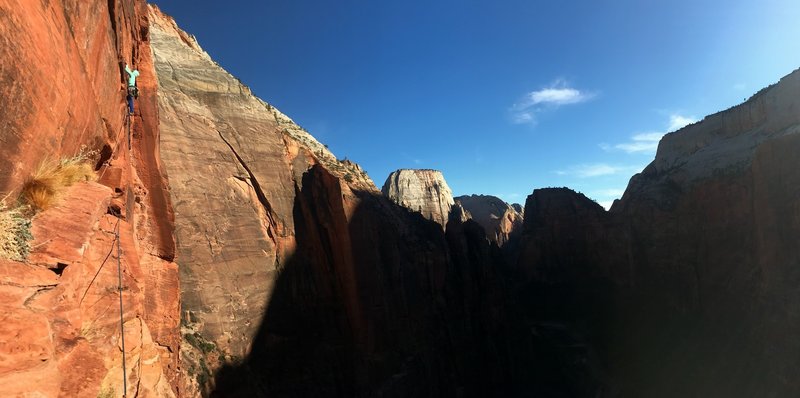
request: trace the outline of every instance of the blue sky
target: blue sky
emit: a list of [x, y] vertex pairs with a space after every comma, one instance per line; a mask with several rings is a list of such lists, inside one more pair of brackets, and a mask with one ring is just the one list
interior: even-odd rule
[[265, 100], [279, 108], [330, 148], [338, 156], [360, 162], [380, 188], [389, 173], [398, 168], [431, 168], [441, 170], [456, 195], [479, 193], [496, 195], [507, 201], [524, 203], [525, 197], [538, 187], [569, 186], [604, 204], [621, 195], [630, 177], [653, 159], [658, 138], [663, 133], [736, 104], [800, 66], [800, 4], [797, 0], [669, 1], [641, 0], [543, 1], [501, 0], [387, 1], [361, 0], [321, 1], [196, 1], [152, 0], [198, 40], [208, 54]]

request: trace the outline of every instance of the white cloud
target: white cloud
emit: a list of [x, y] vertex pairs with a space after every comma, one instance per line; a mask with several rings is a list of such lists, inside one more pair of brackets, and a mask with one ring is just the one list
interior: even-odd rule
[[556, 108], [565, 105], [575, 104], [587, 101], [593, 98], [594, 94], [579, 90], [568, 86], [567, 82], [563, 80], [557, 80], [549, 86], [536, 91], [529, 92], [518, 102], [511, 107], [511, 119], [514, 124], [536, 124], [536, 114], [548, 108]]
[[622, 143], [611, 145], [604, 143], [599, 144], [600, 148], [606, 151], [620, 150], [630, 154], [655, 154], [660, 140], [667, 132], [675, 131], [690, 124], [697, 122], [696, 118], [684, 116], [677, 114], [672, 114], [669, 118], [669, 123], [665, 132], [649, 132], [636, 134], [631, 137], [629, 141]]
[[526, 112], [522, 111], [524, 112], [519, 112], [512, 115], [512, 121], [516, 124], [536, 123], [532, 113], [530, 112]]
[[629, 142], [614, 145], [614, 148], [629, 153], [654, 153], [656, 150], [659, 142], [664, 133], [652, 132], [650, 133], [643, 133], [634, 135]]
[[678, 114], [674, 114], [670, 116], [670, 122], [669, 126], [668, 131], [669, 132], [675, 131], [688, 125], [697, 122], [696, 118], [690, 117], [686, 117]]
[[547, 88], [532, 92], [527, 95], [530, 105], [544, 104], [563, 105], [579, 103], [588, 100], [591, 96], [574, 88]]
[[739, 91], [745, 90], [747, 86], [745, 83], [740, 82], [733, 85], [733, 89]]

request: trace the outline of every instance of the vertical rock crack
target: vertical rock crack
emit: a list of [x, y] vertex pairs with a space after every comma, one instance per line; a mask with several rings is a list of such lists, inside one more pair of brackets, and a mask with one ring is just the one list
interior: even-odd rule
[[278, 243], [275, 234], [277, 230], [277, 224], [273, 216], [273, 210], [271, 205], [262, 190], [259, 183], [254, 174], [239, 154], [224, 136], [221, 131], [217, 130], [220, 137], [230, 149], [240, 164], [248, 174], [252, 186], [259, 201], [264, 208], [270, 227], [267, 232], [274, 245], [278, 248]]

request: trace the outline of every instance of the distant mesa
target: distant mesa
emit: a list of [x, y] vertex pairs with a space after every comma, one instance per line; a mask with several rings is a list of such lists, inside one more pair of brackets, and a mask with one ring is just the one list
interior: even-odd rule
[[440, 171], [428, 169], [400, 169], [391, 173], [382, 187], [382, 193], [396, 203], [413, 211], [419, 212], [426, 218], [438, 223], [444, 227], [449, 219], [454, 201], [452, 192]]
[[438, 223], [444, 227], [452, 217], [464, 221], [471, 219], [479, 224], [485, 231], [488, 240], [502, 246], [522, 230], [524, 210], [520, 204], [510, 205], [497, 197], [489, 195], [469, 195], [453, 198], [451, 190], [440, 171], [428, 169], [400, 169], [390, 174], [383, 186], [382, 193], [396, 203], [410, 210], [418, 212], [428, 219]]
[[509, 241], [511, 237], [521, 232], [523, 223], [523, 215], [524, 211], [519, 204], [510, 205], [499, 198], [489, 195], [466, 195], [455, 198], [456, 203], [459, 203], [468, 214], [468, 218], [473, 220], [483, 227], [489, 240], [498, 244], [498, 246], [502, 246]]

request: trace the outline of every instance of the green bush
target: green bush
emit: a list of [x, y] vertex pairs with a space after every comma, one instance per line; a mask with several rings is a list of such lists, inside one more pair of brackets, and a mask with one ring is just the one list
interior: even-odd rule
[[208, 354], [216, 349], [216, 345], [210, 342], [207, 342], [200, 334], [195, 332], [191, 334], [185, 334], [184, 339], [191, 345], [201, 350], [203, 353]]

